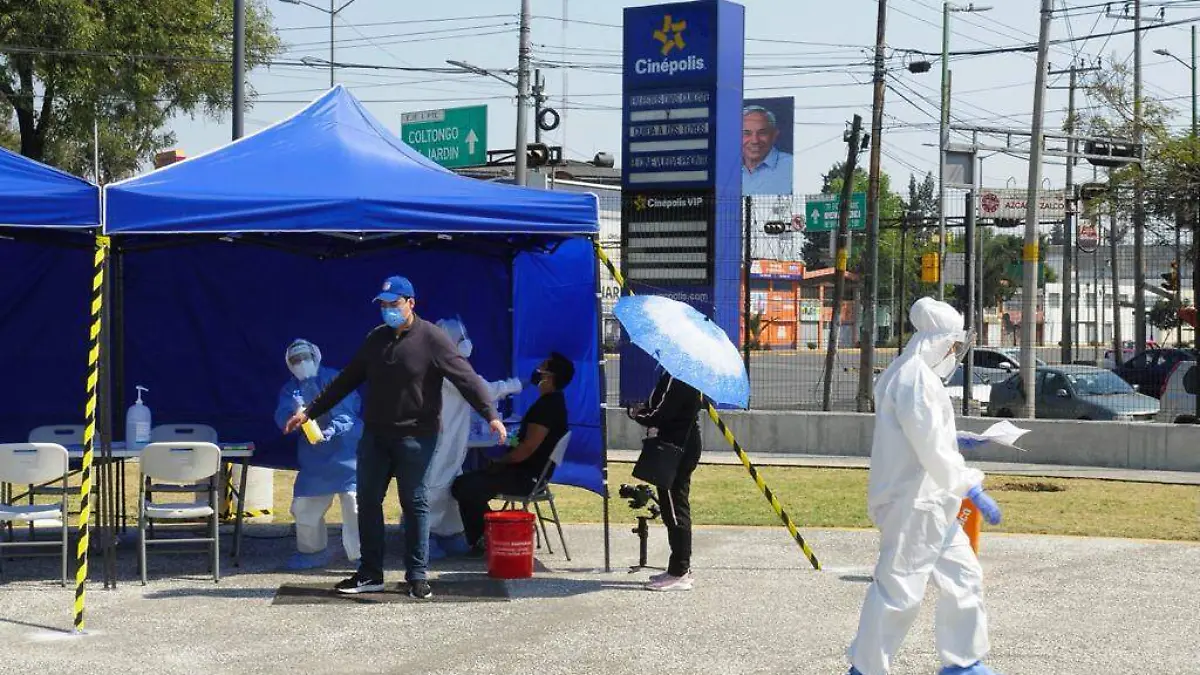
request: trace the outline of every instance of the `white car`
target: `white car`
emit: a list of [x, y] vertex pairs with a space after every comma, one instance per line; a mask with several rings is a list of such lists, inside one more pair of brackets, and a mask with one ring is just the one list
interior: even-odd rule
[[1160, 399], [1161, 408], [1156, 420], [1165, 423], [1196, 423], [1196, 405], [1197, 391], [1200, 387], [1200, 369], [1195, 361], [1181, 361], [1175, 367], [1168, 378]]

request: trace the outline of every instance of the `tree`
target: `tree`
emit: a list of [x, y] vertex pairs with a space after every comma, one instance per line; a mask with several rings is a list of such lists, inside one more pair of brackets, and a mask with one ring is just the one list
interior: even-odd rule
[[[32, 0], [6, 4], [0, 19], [0, 43], [11, 45], [0, 58], [0, 116], [9, 132], [0, 139], [27, 157], [50, 163], [78, 175], [93, 175], [93, 126], [99, 123], [100, 181], [109, 182], [132, 174], [158, 151], [170, 146], [176, 139], [165, 127], [174, 114], [217, 116], [231, 109], [232, 3], [177, 0], [102, 1], [98, 0]], [[246, 31], [246, 62], [249, 69], [263, 63], [280, 50], [281, 42], [270, 26], [270, 14], [262, 0], [247, 2]]]

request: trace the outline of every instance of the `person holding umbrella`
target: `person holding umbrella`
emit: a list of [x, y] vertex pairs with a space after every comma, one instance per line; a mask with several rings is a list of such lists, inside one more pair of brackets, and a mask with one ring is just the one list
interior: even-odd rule
[[704, 404], [703, 396], [694, 387], [673, 377], [664, 368], [646, 405], [626, 410], [629, 417], [640, 425], [656, 431], [659, 442], [674, 444], [683, 450], [673, 481], [668, 485], [656, 485], [671, 553], [667, 570], [651, 577], [645, 588], [652, 591], [690, 591], [694, 585], [691, 570], [692, 538], [690, 504], [690, 491], [691, 477], [698, 465], [702, 451], [702, 439], [697, 417]]
[[653, 448], [645, 448], [634, 473], [637, 478], [644, 460], [672, 460], [677, 451], [679, 460], [665, 471], [649, 471], [664, 478], [646, 481], [656, 483], [671, 550], [669, 566], [665, 573], [653, 576], [645, 588], [656, 591], [676, 591], [691, 590], [693, 583], [690, 567], [691, 545], [690, 489], [691, 477], [700, 459], [702, 443], [697, 417], [710, 398], [715, 403], [748, 407], [749, 382], [740, 353], [720, 327], [689, 305], [661, 296], [628, 296], [620, 299], [613, 312], [625, 329], [631, 341], [659, 362], [663, 370], [646, 405], [628, 411], [629, 416], [641, 425], [657, 431]]

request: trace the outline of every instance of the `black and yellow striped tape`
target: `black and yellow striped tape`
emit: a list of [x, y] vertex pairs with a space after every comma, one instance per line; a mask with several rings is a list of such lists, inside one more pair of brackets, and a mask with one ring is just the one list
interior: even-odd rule
[[[739, 459], [788, 531], [800, 547], [803, 553], [814, 569], [820, 569], [820, 563], [789, 516], [741, 447], [732, 433], [721, 419], [713, 405], [708, 405], [707, 410], [710, 418], [714, 422], [725, 439], [733, 449]], [[623, 291], [628, 291], [625, 280], [619, 271], [597, 243], [593, 245], [599, 258]]]
[[91, 514], [92, 473], [97, 426], [98, 389], [100, 362], [104, 278], [110, 241], [107, 236], [97, 236], [94, 257], [92, 290], [91, 295], [86, 406], [85, 410], [84, 451], [81, 468], [79, 531], [77, 554], [76, 586], [73, 609], [73, 624], [76, 632], [82, 632], [85, 627], [86, 586], [88, 575], [89, 525]]

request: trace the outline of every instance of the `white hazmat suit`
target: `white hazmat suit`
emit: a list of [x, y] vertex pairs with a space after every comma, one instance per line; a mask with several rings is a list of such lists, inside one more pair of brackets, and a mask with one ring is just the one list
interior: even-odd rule
[[885, 675], [920, 609], [927, 583], [932, 579], [940, 594], [936, 608], [936, 647], [946, 673], [991, 673], [979, 661], [989, 650], [986, 615], [982, 595], [982, 569], [956, 517], [965, 494], [983, 482], [983, 473], [967, 467], [957, 445], [953, 405], [942, 381], [956, 368], [955, 346], [966, 341], [963, 317], [949, 305], [924, 297], [913, 305], [909, 315], [916, 332], [901, 354], [879, 378], [875, 386], [876, 414], [869, 478], [868, 512], [881, 534], [879, 559], [863, 606], [856, 637], [847, 653], [853, 669], [862, 675]]
[[[466, 548], [465, 540], [453, 542], [448, 540], [461, 539], [463, 527], [457, 503], [451, 495], [451, 485], [460, 473], [467, 455], [472, 410], [468, 402], [448, 380], [443, 383], [439, 436], [427, 477], [427, 496], [429, 512], [430, 548], [431, 558], [444, 556], [447, 548]], [[474, 348], [460, 319], [444, 319], [437, 322], [457, 345], [464, 358], [469, 358]], [[505, 380], [486, 383], [492, 399], [497, 400], [520, 392], [523, 384], [516, 377]]]

